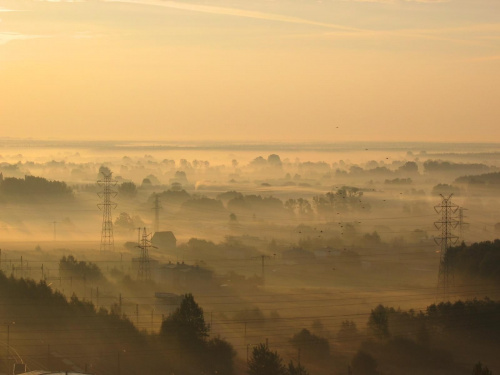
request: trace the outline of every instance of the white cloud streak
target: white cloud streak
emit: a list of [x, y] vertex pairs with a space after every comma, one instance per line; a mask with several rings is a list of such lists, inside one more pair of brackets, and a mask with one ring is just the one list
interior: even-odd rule
[[44, 36], [38, 35], [30, 35], [13, 32], [0, 32], [0, 45], [3, 45], [13, 41], [27, 40], [32, 39], [41, 38]]
[[353, 32], [365, 30], [357, 28], [334, 24], [314, 21], [300, 18], [262, 12], [245, 10], [241, 9], [196, 4], [184, 3], [175, 1], [125, 0], [103, 0], [107, 2], [117, 2], [143, 5], [156, 6], [168, 8], [205, 13], [221, 15], [236, 16], [240, 17], [264, 20], [290, 23], [308, 25]]

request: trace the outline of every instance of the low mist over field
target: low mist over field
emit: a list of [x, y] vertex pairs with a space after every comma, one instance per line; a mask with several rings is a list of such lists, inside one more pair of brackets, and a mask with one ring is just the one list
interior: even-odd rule
[[[500, 150], [491, 144], [462, 144], [460, 153], [443, 144], [346, 143], [336, 144], [207, 144], [87, 142], [71, 143], [3, 140], [0, 167], [0, 266], [5, 275], [2, 312], [15, 356], [9, 355], [9, 364], [25, 362], [29, 368], [83, 370], [92, 373], [147, 373], [215, 371], [226, 374], [243, 374], [257, 365], [262, 351], [271, 351], [292, 371], [306, 371], [311, 374], [375, 373], [466, 374], [480, 361], [495, 370], [500, 368], [494, 349], [498, 347], [498, 278], [500, 246], [496, 238], [500, 235], [499, 200]], [[180, 320], [177, 309], [195, 314], [199, 307], [201, 323], [188, 329]], [[464, 335], [473, 338], [466, 343], [457, 340]], [[49, 298], [48, 289], [58, 293]]]

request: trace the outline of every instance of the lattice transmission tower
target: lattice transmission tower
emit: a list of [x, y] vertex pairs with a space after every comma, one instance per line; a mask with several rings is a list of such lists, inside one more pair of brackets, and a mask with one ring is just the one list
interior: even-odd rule
[[138, 228], [138, 241], [139, 245], [138, 246], [141, 250], [139, 261], [138, 273], [137, 278], [140, 281], [144, 281], [151, 280], [151, 270], [149, 254], [149, 248], [157, 248], [151, 244], [151, 233], [147, 234], [146, 229], [147, 228], [143, 228], [141, 235], [141, 228]]
[[436, 244], [440, 246], [440, 260], [438, 276], [438, 288], [442, 290], [445, 296], [450, 286], [450, 278], [452, 278], [452, 271], [449, 262], [446, 258], [446, 253], [449, 248], [457, 243], [459, 237], [451, 232], [459, 225], [459, 220], [457, 220], [457, 211], [459, 210], [459, 206], [451, 202], [452, 193], [446, 197], [441, 194], [442, 199], [441, 204], [434, 207], [436, 212], [441, 215], [441, 219], [434, 223], [436, 228], [441, 231], [441, 236], [435, 238]]
[[103, 175], [103, 179], [96, 182], [104, 189], [98, 193], [98, 196], [103, 199], [103, 202], [98, 204], [99, 209], [103, 212], [100, 251], [114, 251], [114, 245], [113, 226], [112, 217], [112, 209], [116, 208], [117, 204], [110, 199], [116, 197], [117, 192], [113, 189], [117, 182], [112, 179], [112, 172], [107, 168], [101, 167], [99, 172]]

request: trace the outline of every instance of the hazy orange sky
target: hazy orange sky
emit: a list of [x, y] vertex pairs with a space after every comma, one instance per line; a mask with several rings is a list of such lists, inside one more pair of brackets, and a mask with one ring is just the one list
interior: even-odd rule
[[114, 1], [94, 0], [82, 1], [0, 0], [0, 137], [24, 137], [66, 139], [228, 140], [323, 141], [385, 140], [390, 141], [481, 141], [496, 142], [500, 140], [500, 0], [405, 1], [401, 0], [358, 1], [340, 0], [233, 0], [168, 1], [146, 0]]

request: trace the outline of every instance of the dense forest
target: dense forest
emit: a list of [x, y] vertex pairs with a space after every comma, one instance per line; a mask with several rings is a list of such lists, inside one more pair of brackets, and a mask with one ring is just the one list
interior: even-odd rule
[[450, 247], [445, 254], [444, 261], [445, 268], [456, 281], [461, 283], [486, 282], [490, 282], [496, 285], [500, 284], [500, 239], [476, 243], [468, 245], [464, 243], [458, 246]]
[[68, 186], [65, 182], [55, 181], [50, 181], [42, 177], [27, 175], [23, 178], [5, 177], [0, 172], [0, 199], [8, 200], [14, 202], [28, 202], [39, 201], [45, 199], [69, 199], [73, 197], [72, 188]]
[[[232, 375], [243, 365], [236, 357], [236, 353], [230, 343], [219, 337], [212, 337], [202, 309], [191, 294], [186, 294], [178, 308], [164, 319], [158, 335], [139, 331], [127, 316], [121, 314], [118, 305], [111, 312], [104, 308], [97, 309], [91, 302], [79, 300], [75, 295], [68, 300], [62, 294], [55, 292], [44, 282], [35, 283], [31, 280], [8, 278], [2, 273], [0, 277], [0, 297], [2, 301], [2, 315], [6, 321], [12, 321], [11, 333], [12, 345], [22, 352], [28, 366], [53, 366], [59, 359], [51, 353], [78, 359], [78, 365], [92, 372], [117, 372], [116, 366], [123, 366], [121, 373], [164, 373], [169, 371], [191, 374], [199, 373]], [[405, 310], [379, 305], [370, 312], [365, 331], [350, 320], [344, 321], [332, 348], [327, 339], [304, 328], [290, 338], [291, 345], [302, 352], [302, 363], [285, 363], [278, 353], [264, 344], [253, 346], [248, 365], [248, 373], [252, 375], [272, 374], [305, 375], [320, 364], [328, 365], [338, 371], [345, 365], [351, 368], [353, 374], [419, 373], [423, 370], [430, 374], [451, 374], [464, 372], [460, 359], [461, 353], [473, 354], [485, 363], [496, 363], [496, 349], [500, 343], [500, 302], [484, 299], [433, 304], [421, 311]], [[359, 348], [351, 360], [338, 355], [336, 347], [340, 344]], [[49, 355], [44, 354], [49, 344]]]

